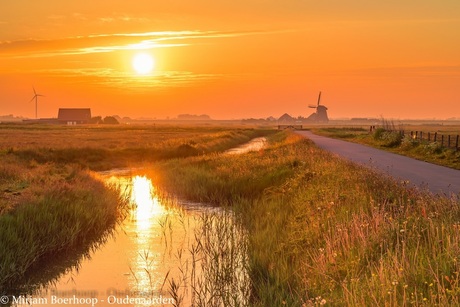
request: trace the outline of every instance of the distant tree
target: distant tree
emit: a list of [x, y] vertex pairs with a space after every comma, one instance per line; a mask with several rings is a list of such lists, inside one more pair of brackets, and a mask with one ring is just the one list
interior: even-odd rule
[[89, 122], [91, 124], [102, 124], [103, 122], [102, 117], [100, 116], [95, 116], [97, 117], [92, 117]]
[[103, 121], [105, 125], [106, 124], [119, 124], [119, 122], [115, 117], [111, 116], [106, 116], [108, 117], [105, 117]]

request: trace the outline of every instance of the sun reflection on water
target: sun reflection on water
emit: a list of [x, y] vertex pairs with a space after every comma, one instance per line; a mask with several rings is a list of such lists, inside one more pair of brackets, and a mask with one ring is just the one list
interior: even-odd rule
[[150, 180], [143, 176], [136, 176], [132, 178], [131, 202], [137, 206], [135, 211], [137, 226], [139, 230], [143, 230], [148, 229], [151, 225], [152, 221], [152, 217], [157, 216], [162, 214], [163, 210], [162, 206], [160, 205], [157, 197], [152, 197], [154, 189]]

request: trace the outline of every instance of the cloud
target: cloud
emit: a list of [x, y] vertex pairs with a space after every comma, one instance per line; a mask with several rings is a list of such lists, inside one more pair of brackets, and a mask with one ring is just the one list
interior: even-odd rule
[[200, 39], [226, 38], [251, 35], [261, 35], [275, 32], [252, 31], [232, 32], [206, 31], [163, 31], [161, 32], [123, 33], [111, 34], [103, 34], [84, 36], [71, 37], [58, 39], [32, 39], [0, 42], [0, 54], [15, 58], [25, 58], [48, 57], [68, 55], [86, 54], [108, 52], [123, 50], [150, 49], [188, 46]]
[[160, 91], [162, 88], [179, 87], [184, 87], [191, 86], [192, 84], [209, 82], [223, 77], [222, 75], [216, 74], [202, 74], [186, 71], [156, 71], [150, 75], [144, 75], [140, 76], [134, 73], [108, 68], [82, 68], [78, 69], [61, 69], [41, 70], [36, 72], [59, 78], [61, 81], [67, 79], [70, 83], [83, 82], [88, 83], [88, 79], [92, 85], [110, 87], [119, 89], [144, 90], [147, 88], [155, 88]]

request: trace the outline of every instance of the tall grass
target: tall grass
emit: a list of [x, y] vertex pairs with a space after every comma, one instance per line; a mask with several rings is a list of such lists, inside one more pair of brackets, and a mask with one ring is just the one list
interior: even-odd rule
[[97, 170], [131, 166], [143, 166], [146, 162], [200, 155], [206, 153], [222, 151], [245, 142], [254, 137], [274, 133], [269, 130], [243, 129], [233, 129], [218, 127], [166, 127], [146, 126], [120, 127], [79, 127], [0, 125], [0, 289], [7, 289], [25, 282], [24, 277], [33, 265], [48, 257], [57, 255], [69, 249], [85, 246], [103, 236], [112, 227], [120, 208], [117, 206], [125, 204], [117, 191], [103, 186], [84, 172], [88, 168]]
[[79, 247], [91, 245], [110, 230], [123, 213], [123, 206], [126, 202], [120, 198], [120, 192], [115, 188], [108, 188], [85, 172], [69, 166], [63, 169], [57, 169], [50, 165], [38, 165], [34, 168], [22, 168], [17, 179], [24, 185], [24, 189], [18, 189], [14, 206], [9, 208], [0, 217], [0, 287], [2, 294], [9, 294], [20, 289], [24, 284], [26, 275], [32, 266], [47, 258], [56, 256], [68, 250]]
[[176, 256], [180, 265], [169, 272], [166, 280], [168, 292], [175, 301], [175, 306], [250, 306], [251, 292], [249, 272], [248, 245], [244, 231], [239, 224], [235, 221], [233, 213], [229, 211], [205, 211], [198, 217], [198, 225], [195, 229], [191, 229], [194, 240], [187, 243], [186, 248], [178, 247]]
[[276, 142], [262, 152], [228, 158], [220, 155], [193, 158], [166, 163], [156, 169], [158, 182], [172, 191], [181, 192], [188, 198], [231, 205], [248, 233], [248, 251], [252, 289], [251, 304], [259, 306], [345, 305], [358, 306], [376, 305], [380, 306], [429, 305], [458, 305], [460, 298], [458, 258], [459, 252], [460, 204], [458, 198], [442, 197], [407, 188], [402, 184], [375, 172], [339, 159], [313, 146], [311, 142], [296, 136], [283, 134]]
[[270, 134], [274, 132], [273, 130], [228, 128], [222, 127], [184, 127], [130, 126], [102, 128], [98, 127], [79, 127], [73, 128], [57, 126], [53, 126], [42, 129], [13, 125], [12, 127], [0, 125], [0, 153], [7, 153], [18, 157], [24, 161], [34, 161], [41, 163], [77, 164], [83, 167], [88, 167], [94, 170], [103, 170], [121, 167], [139, 166], [145, 163], [160, 160], [193, 156], [214, 152], [220, 152], [246, 142], [253, 138]]

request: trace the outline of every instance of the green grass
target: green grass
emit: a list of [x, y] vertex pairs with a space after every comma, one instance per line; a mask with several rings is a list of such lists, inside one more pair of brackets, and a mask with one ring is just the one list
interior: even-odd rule
[[49, 165], [38, 165], [33, 168], [22, 168], [16, 164], [17, 169], [23, 171], [16, 176], [17, 182], [24, 182], [23, 186], [17, 186], [16, 204], [9, 207], [5, 213], [0, 216], [0, 288], [3, 294], [8, 294], [21, 288], [25, 281], [25, 276], [33, 265], [49, 257], [54, 257], [68, 250], [83, 246], [90, 246], [96, 244], [103, 236], [108, 234], [123, 213], [123, 208], [125, 203], [117, 189], [105, 187], [103, 184], [77, 168], [68, 167], [63, 169], [57, 169]]
[[252, 138], [274, 133], [273, 131], [248, 128], [202, 127], [141, 126], [115, 127], [82, 126], [78, 127], [11, 125], [0, 125], [0, 289], [4, 290], [16, 288], [24, 288], [27, 281], [25, 277], [32, 270], [37, 270], [37, 263], [46, 263], [45, 258], [57, 258], [69, 250], [90, 248], [102, 240], [113, 227], [123, 210], [125, 203], [119, 196], [119, 191], [105, 186], [89, 175], [87, 169], [102, 170], [120, 167], [141, 167], [151, 162], [175, 158], [182, 158], [219, 152], [246, 142]]
[[223, 155], [206, 156], [166, 162], [154, 168], [157, 183], [187, 198], [232, 206], [247, 233], [249, 262], [252, 291], [250, 305], [263, 306], [339, 305], [363, 306], [442, 305], [459, 305], [460, 299], [458, 255], [460, 251], [460, 202], [456, 199], [448, 199], [409, 189], [389, 178], [337, 158], [316, 148], [308, 141], [299, 137], [283, 133], [276, 136], [277, 140], [262, 152], [235, 156], [230, 160]]
[[95, 170], [104, 170], [123, 167], [137, 167], [149, 162], [167, 159], [193, 156], [222, 151], [246, 142], [253, 138], [273, 133], [273, 130], [266, 129], [209, 127], [134, 126], [92, 127], [78, 127], [73, 128], [56, 126], [37, 128], [33, 126], [0, 125], [0, 153], [17, 156], [24, 161], [35, 161], [39, 163], [77, 164], [83, 167]]
[[329, 137], [343, 139], [396, 153], [414, 158], [420, 160], [448, 167], [456, 169], [460, 169], [460, 152], [452, 148], [442, 147], [438, 142], [430, 142], [426, 140], [416, 140], [407, 135], [402, 137], [398, 131], [386, 131], [379, 127], [376, 131], [370, 133], [368, 129], [343, 127], [344, 128], [329, 128], [315, 129], [314, 132]]
[[[145, 165], [152, 162], [150, 176], [156, 185], [180, 197], [232, 208], [233, 220], [206, 220], [196, 247], [207, 268], [204, 275], [208, 282], [197, 280], [205, 286], [202, 298], [215, 298], [214, 302], [256, 306], [348, 305], [352, 306], [459, 305], [460, 204], [457, 198], [445, 198], [410, 189], [391, 179], [333, 156], [317, 148], [309, 141], [289, 132], [280, 132], [222, 128], [182, 130], [168, 127], [157, 134], [153, 128], [135, 128], [125, 131], [108, 128], [99, 131], [47, 128], [40, 132], [28, 130], [15, 130], [17, 143], [2, 143], [0, 173], [0, 230], [0, 267], [4, 285], [14, 285], [37, 259], [56, 254], [102, 233], [116, 220], [118, 194], [96, 182], [84, 172], [85, 168], [101, 169], [118, 165]], [[248, 273], [249, 290], [239, 289], [246, 297], [231, 295], [238, 287], [238, 281], [230, 274], [235, 263], [230, 259], [240, 247], [247, 251], [247, 257], [240, 258]], [[220, 154], [224, 150], [259, 135], [267, 135], [270, 145], [261, 151], [231, 156]], [[80, 134], [85, 133], [84, 139], [98, 140], [65, 145], [58, 141], [67, 137], [65, 131], [78, 139]], [[36, 137], [37, 132], [43, 140], [43, 153], [27, 144]], [[170, 293], [179, 295], [180, 283], [171, 281], [169, 285]], [[394, 140], [382, 136], [372, 141], [387, 142]], [[155, 156], [150, 150], [157, 149], [164, 157]], [[57, 137], [51, 141], [46, 141], [50, 132]], [[213, 301], [205, 300], [196, 305], [206, 305]], [[349, 132], [344, 132], [342, 138], [349, 138]], [[33, 155], [22, 155], [32, 149]], [[367, 132], [357, 131], [364, 138]], [[33, 248], [26, 244], [36, 242]]]

